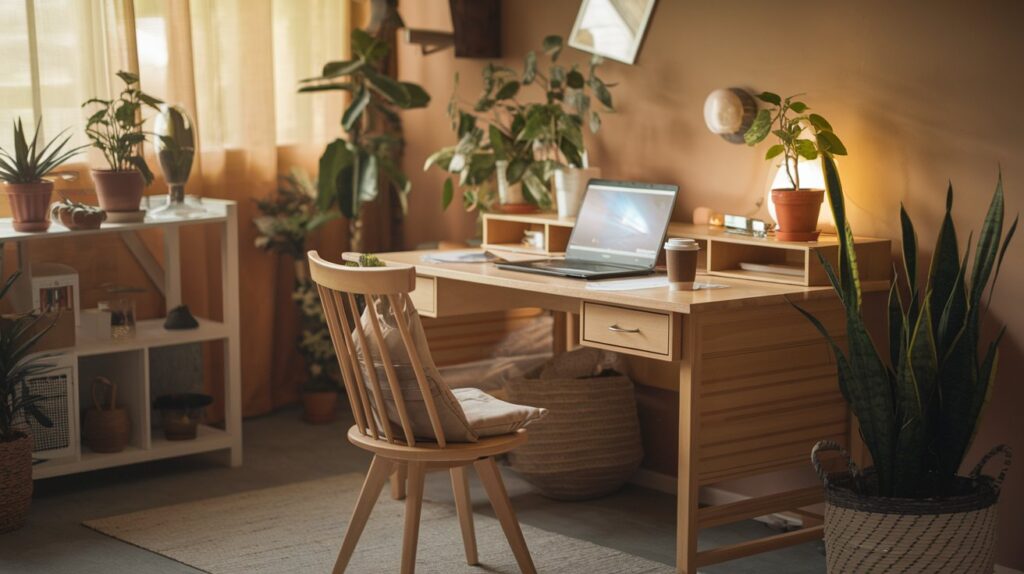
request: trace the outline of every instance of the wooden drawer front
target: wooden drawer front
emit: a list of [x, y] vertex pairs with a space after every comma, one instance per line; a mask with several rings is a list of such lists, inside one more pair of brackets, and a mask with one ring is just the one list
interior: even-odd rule
[[583, 302], [581, 314], [581, 343], [585, 345], [619, 351], [624, 353], [670, 360], [677, 359], [675, 349], [677, 347], [678, 331], [671, 313], [652, 312], [601, 304]]
[[432, 317], [436, 315], [436, 279], [432, 277], [416, 276], [416, 288], [409, 295], [419, 314], [425, 316]]

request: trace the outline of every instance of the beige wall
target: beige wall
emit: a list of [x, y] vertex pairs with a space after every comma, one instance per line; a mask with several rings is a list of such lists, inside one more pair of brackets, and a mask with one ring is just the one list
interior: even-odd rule
[[[635, 67], [609, 62], [604, 73], [606, 81], [622, 83], [613, 90], [620, 113], [606, 116], [602, 133], [589, 141], [593, 159], [607, 177], [678, 183], [682, 189], [674, 218], [687, 221], [694, 207], [704, 205], [740, 213], [750, 212], [767, 185], [768, 169], [762, 151], [728, 144], [707, 132], [702, 121], [702, 100], [716, 87], [737, 86], [788, 94], [806, 91], [806, 102], [830, 119], [852, 154], [839, 162], [856, 233], [897, 238], [899, 202], [904, 202], [917, 224], [921, 244], [932, 245], [940, 218], [947, 179], [956, 187], [955, 219], [962, 236], [979, 228], [1001, 164], [1005, 178], [1008, 210], [1013, 214], [1024, 209], [1024, 37], [1018, 27], [1024, 20], [1024, 4], [1012, 0], [975, 2], [949, 0], [909, 3], [883, 1], [770, 3], [760, 1], [660, 0]], [[421, 173], [422, 162], [432, 150], [455, 142], [444, 113], [454, 71], [461, 72], [464, 100], [476, 98], [481, 60], [454, 60], [450, 50], [423, 57], [417, 47], [401, 46], [401, 77], [424, 84], [434, 98], [429, 110], [406, 113], [408, 145], [405, 166], [415, 182], [406, 234], [410, 246], [422, 241], [463, 238], [474, 234], [474, 219], [453, 208], [442, 215], [439, 208], [440, 173]], [[1024, 238], [1019, 238], [1007, 256], [990, 319], [1009, 326], [1002, 350], [999, 381], [968, 462], [999, 441], [1024, 451], [1024, 384], [1024, 315], [1017, 302], [1024, 291]], [[504, 49], [510, 65], [521, 66], [521, 57], [547, 34], [568, 34], [579, 2], [566, 0], [507, 0], [504, 4]], [[1024, 537], [1024, 468], [1012, 471], [1002, 497], [1000, 563], [1024, 569], [1024, 547], [1014, 543]], [[409, 27], [451, 29], [446, 0], [403, 0], [400, 8]], [[585, 62], [583, 54], [568, 49], [569, 61]], [[788, 27], [795, 35], [781, 36]]]

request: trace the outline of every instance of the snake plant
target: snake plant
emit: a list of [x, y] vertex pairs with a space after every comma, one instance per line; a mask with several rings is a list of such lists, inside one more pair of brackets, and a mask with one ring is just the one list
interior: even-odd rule
[[892, 282], [888, 303], [888, 348], [879, 350], [866, 329], [852, 232], [846, 217], [841, 182], [833, 159], [826, 155], [821, 157], [829, 197], [840, 238], [838, 264], [834, 267], [821, 258], [833, 287], [846, 311], [845, 350], [814, 316], [797, 306], [829, 343], [836, 360], [840, 389], [858, 420], [862, 437], [871, 455], [877, 480], [868, 481], [869, 494], [916, 499], [955, 493], [955, 477], [975, 433], [981, 412], [991, 391], [998, 361], [998, 349], [1005, 327], [983, 348], [979, 323], [990, 302], [998, 271], [1020, 217], [1016, 218], [1003, 236], [1004, 204], [1001, 173], [972, 256], [970, 237], [962, 254], [952, 218], [953, 188], [948, 186], [945, 214], [926, 276], [918, 277], [918, 240], [908, 212], [901, 206], [903, 252], [901, 276]]

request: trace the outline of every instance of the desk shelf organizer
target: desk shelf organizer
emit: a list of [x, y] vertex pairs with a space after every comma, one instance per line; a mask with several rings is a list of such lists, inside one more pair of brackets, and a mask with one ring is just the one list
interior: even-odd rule
[[[222, 451], [231, 467], [241, 465], [241, 420], [238, 247], [236, 202], [204, 198], [201, 203], [207, 212], [191, 218], [104, 225], [96, 230], [72, 231], [54, 224], [47, 233], [22, 233], [14, 231], [10, 219], [0, 219], [0, 243], [16, 243], [19, 266], [24, 270], [29, 268], [31, 243], [39, 239], [69, 238], [84, 242], [96, 234], [119, 233], [155, 284], [163, 291], [166, 310], [181, 305], [181, 254], [179, 236], [181, 226], [203, 225], [219, 230], [221, 239], [221, 290], [223, 298], [223, 321], [199, 318], [199, 328], [189, 330], [167, 330], [163, 328], [164, 318], [137, 321], [135, 337], [123, 339], [101, 339], [81, 327], [77, 330], [74, 347], [46, 351], [56, 354], [56, 363], [67, 366], [64, 372], [71, 372], [70, 384], [66, 392], [71, 398], [61, 415], [67, 417], [67, 431], [70, 436], [65, 447], [35, 451], [32, 456], [43, 460], [33, 467], [33, 477], [38, 479], [206, 452]], [[150, 378], [151, 350], [170, 346], [219, 341], [212, 349], [223, 349], [225, 414], [224, 428], [201, 425], [196, 440], [167, 441], [153, 417]], [[95, 453], [81, 443], [80, 411], [91, 404], [90, 382], [100, 374], [118, 383], [118, 403], [128, 409], [132, 420], [131, 438], [127, 447], [118, 453]], [[139, 249], [145, 249], [135, 232], [154, 229], [162, 230], [164, 262], [162, 268], [147, 252], [140, 254]]]
[[[809, 287], [829, 286], [828, 278], [819, 260], [818, 253], [835, 266], [838, 256], [838, 238], [833, 235], [822, 235], [816, 242], [792, 242], [780, 241], [771, 236], [762, 238], [733, 233], [721, 227], [671, 222], [669, 226], [667, 237], [695, 238], [701, 247], [697, 270], [709, 275]], [[575, 223], [574, 218], [559, 218], [553, 214], [514, 215], [489, 213], [484, 215], [483, 230], [483, 247], [490, 250], [556, 256], [563, 254]], [[863, 290], [868, 291], [888, 288], [891, 273], [890, 240], [858, 237], [855, 242]], [[528, 230], [541, 231], [544, 235], [543, 250], [522, 245], [523, 233]]]

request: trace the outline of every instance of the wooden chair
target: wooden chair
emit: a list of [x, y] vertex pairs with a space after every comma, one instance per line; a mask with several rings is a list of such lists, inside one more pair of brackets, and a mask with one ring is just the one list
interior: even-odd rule
[[[436, 407], [406, 319], [395, 309], [413, 308], [408, 293], [415, 288], [415, 269], [410, 266], [363, 268], [341, 266], [323, 260], [315, 250], [308, 253], [311, 277], [317, 285], [355, 422], [346, 435], [351, 443], [374, 454], [340, 550], [333, 572], [339, 574], [345, 571], [369, 516], [388, 477], [398, 470], [407, 477], [406, 507], [401, 573], [414, 572], [425, 473], [429, 469], [440, 468], [449, 469], [467, 562], [470, 566], [478, 563], [476, 544], [466, 471], [471, 464], [477, 471], [521, 571], [532, 574], [535, 569], [494, 458], [515, 448], [528, 440], [525, 430], [468, 443], [450, 443], [446, 441]], [[382, 336], [382, 320], [375, 304], [386, 299], [411, 362], [436, 441], [416, 441], [397, 377]], [[362, 366], [357, 348], [366, 350], [368, 336], [374, 337], [380, 350], [388, 387], [393, 397], [400, 424], [394, 424], [378, 405], [384, 404], [382, 385], [369, 352], [365, 352]], [[359, 317], [356, 295], [365, 297], [370, 329], [365, 329]]]

